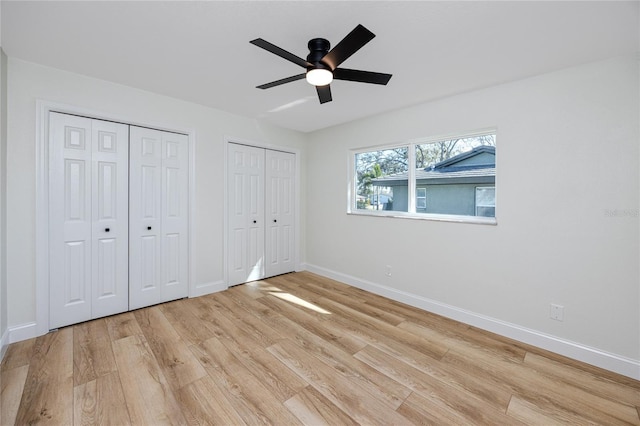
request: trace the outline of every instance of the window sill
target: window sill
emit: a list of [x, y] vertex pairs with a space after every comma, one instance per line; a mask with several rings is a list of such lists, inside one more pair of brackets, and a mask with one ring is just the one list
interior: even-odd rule
[[431, 214], [426, 214], [391, 211], [380, 211], [376, 212], [372, 211], [366, 211], [356, 210], [356, 211], [347, 211], [347, 215], [377, 217], [422, 220], [445, 222], [463, 223], [485, 225], [497, 225], [497, 219], [493, 217], [467, 216], [459, 215]]

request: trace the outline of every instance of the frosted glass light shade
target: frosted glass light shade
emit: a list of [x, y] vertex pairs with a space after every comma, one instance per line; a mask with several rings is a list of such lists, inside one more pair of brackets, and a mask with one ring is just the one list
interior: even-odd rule
[[311, 69], [306, 74], [306, 78], [307, 82], [315, 86], [324, 86], [329, 84], [333, 81], [333, 76], [332, 72], [326, 69]]

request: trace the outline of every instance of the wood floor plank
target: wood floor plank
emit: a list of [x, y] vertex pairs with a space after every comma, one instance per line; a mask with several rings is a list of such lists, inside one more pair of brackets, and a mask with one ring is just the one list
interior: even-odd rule
[[394, 355], [415, 359], [423, 359], [425, 355], [435, 360], [439, 359], [448, 351], [448, 347], [440, 342], [427, 340], [401, 329], [361, 314], [355, 310], [329, 301], [326, 306], [335, 313], [330, 320], [335, 327], [341, 328], [352, 333], [359, 338], [380, 349]]
[[73, 405], [69, 402], [73, 400], [73, 328], [65, 328], [36, 338], [20, 405], [16, 418], [16, 424], [48, 423], [53, 424], [73, 424]]
[[[363, 340], [346, 331], [335, 326], [331, 323], [316, 321], [316, 317], [308, 312], [304, 309], [292, 304], [273, 297], [265, 297], [258, 299], [258, 303], [269, 308], [273, 312], [278, 312], [282, 317], [273, 319], [274, 323], [280, 328], [287, 331], [286, 335], [290, 338], [294, 336], [299, 336], [305, 341], [320, 339], [320, 340], [331, 344], [350, 354], [354, 353], [365, 347], [367, 343]], [[281, 321], [284, 318], [291, 321]]]
[[380, 424], [411, 424], [408, 420], [397, 413], [393, 408], [389, 407], [388, 402], [375, 397], [359, 384], [349, 380], [321, 361], [306, 352], [293, 342], [286, 340], [278, 343], [268, 348], [271, 353], [283, 363], [293, 370], [330, 401], [358, 422], [363, 423], [371, 423], [374, 418]]
[[[261, 346], [256, 344], [253, 334], [246, 331], [243, 326], [245, 322], [223, 321], [219, 325], [225, 332], [219, 339], [229, 350], [235, 354], [238, 360], [272, 392], [281, 401], [287, 400], [298, 391], [304, 388], [307, 384], [290, 370], [273, 358], [274, 357]], [[273, 312], [266, 321], [261, 313], [267, 308], [252, 298], [235, 297], [231, 292], [227, 292], [229, 299], [225, 306], [243, 318], [247, 315], [253, 316], [266, 324], [273, 320]], [[283, 329], [269, 325], [273, 329], [278, 331], [278, 336], [283, 335]]]
[[[221, 292], [216, 295], [216, 300], [219, 304], [217, 308], [225, 310], [226, 315], [221, 318], [231, 321], [232, 323], [241, 324], [244, 331], [250, 335], [264, 347], [269, 346], [274, 343], [285, 338], [282, 333], [252, 315], [245, 314], [244, 310], [238, 310], [237, 306], [229, 296]], [[224, 323], [228, 325], [228, 321]]]
[[462, 351], [467, 351], [471, 350], [478, 351], [482, 351], [493, 357], [504, 359], [509, 362], [518, 363], [523, 363], [526, 352], [517, 348], [512, 348], [507, 345], [483, 342], [479, 342], [478, 339], [491, 340], [486, 336], [477, 336], [472, 339], [468, 339], [469, 330], [465, 330], [454, 337], [445, 334], [433, 329], [415, 323], [409, 320], [398, 325], [398, 327], [416, 336], [420, 336], [429, 341], [438, 341], [450, 349], [458, 349]]
[[0, 372], [0, 425], [14, 425], [27, 377], [29, 366], [23, 365]]
[[149, 345], [159, 366], [172, 389], [177, 390], [190, 383], [204, 377], [207, 373], [163, 314], [158, 306], [148, 308], [135, 311], [135, 318]]
[[159, 308], [168, 320], [176, 331], [188, 345], [196, 345], [216, 335], [208, 323], [202, 321], [195, 316], [192, 310], [194, 300], [184, 299], [160, 305]]
[[[346, 352], [335, 346], [332, 339], [326, 340], [322, 337], [327, 333], [294, 333], [292, 340], [308, 352], [335, 369], [335, 371], [356, 383], [358, 383], [375, 396], [388, 403], [391, 408], [395, 409], [410, 393], [409, 389], [353, 357], [350, 352]], [[297, 323], [303, 327], [307, 327], [312, 324], [318, 324], [313, 322], [298, 320]], [[266, 304], [267, 297], [259, 299]], [[276, 300], [273, 302], [281, 304], [286, 302]], [[318, 330], [315, 326], [309, 330]]]
[[592, 373], [573, 367], [572, 365], [562, 364], [557, 361], [537, 354], [527, 353], [525, 357], [525, 364], [534, 369], [541, 374], [544, 374], [556, 380], [561, 381], [568, 385], [579, 386], [582, 390], [633, 406], [640, 406], [640, 386], [630, 386], [626, 384], [616, 382], [607, 377], [597, 376]]
[[211, 338], [200, 345], [191, 347], [193, 351], [214, 381], [225, 389], [227, 398], [236, 411], [247, 424], [299, 424], [299, 422], [261, 382], [258, 378], [252, 375], [242, 364], [221, 342], [218, 338]]
[[328, 400], [313, 387], [309, 385], [283, 404], [305, 425], [329, 426], [340, 425], [358, 425], [358, 423]]
[[534, 369], [530, 369], [527, 365], [508, 362], [502, 359], [493, 358], [480, 351], [470, 353], [451, 350], [443, 358], [442, 362], [449, 362], [457, 368], [465, 370], [473, 374], [479, 374], [483, 371], [494, 380], [510, 387], [512, 393], [551, 413], [558, 411], [567, 411], [581, 417], [585, 423], [603, 421], [609, 424], [633, 424], [637, 422], [637, 414], [635, 408], [629, 405], [598, 396], [572, 385], [568, 385], [540, 374]]
[[208, 425], [212, 424], [227, 425], [241, 425], [246, 424], [232, 406], [227, 398], [227, 393], [218, 387], [210, 376], [206, 376], [184, 387], [177, 392], [177, 396], [189, 424], [200, 425]]
[[138, 334], [142, 334], [142, 331], [139, 327], [132, 311], [124, 313], [109, 317], [105, 319], [110, 337], [112, 341]]
[[445, 377], [437, 378], [429, 375], [406, 364], [387, 354], [372, 347], [367, 347], [354, 356], [359, 359], [406, 386], [430, 401], [430, 405], [435, 405], [445, 410], [451, 410], [466, 418], [467, 423], [473, 421], [482, 424], [501, 424], [508, 423], [508, 419], [504, 416], [511, 394], [488, 386], [481, 388], [475, 386], [470, 389], [463, 384]]
[[24, 341], [14, 343], [9, 346], [0, 365], [0, 372], [29, 364], [36, 339], [32, 338]]
[[331, 299], [349, 306], [359, 306], [364, 304], [365, 299], [351, 291], [351, 287], [343, 285], [332, 285], [326, 280], [319, 281], [312, 279], [310, 274], [301, 283], [299, 278], [284, 275], [275, 277], [274, 282], [282, 288], [284, 292], [287, 292], [304, 294], [304, 298], [312, 302], [320, 299], [324, 297], [330, 297]]
[[307, 386], [307, 383], [296, 375], [289, 369], [277, 360], [265, 349], [251, 344], [242, 333], [236, 333], [232, 339], [225, 339], [220, 341], [229, 351], [233, 353], [249, 372], [253, 374], [273, 395], [277, 399], [282, 402], [285, 401]]
[[135, 424], [182, 424], [186, 422], [178, 403], [148, 344], [142, 335], [136, 334], [128, 337], [120, 338], [112, 343], [116, 362], [131, 422]]
[[507, 415], [523, 422], [528, 425], [551, 426], [556, 425], [558, 426], [570, 424], [585, 424], [585, 419], [570, 412], [559, 409], [552, 412], [546, 409], [541, 408], [530, 402], [514, 396], [508, 405]]
[[79, 385], [94, 380], [99, 377], [117, 371], [106, 323], [104, 319], [100, 319], [73, 326], [73, 339], [74, 353], [73, 357], [74, 373], [74, 385]]
[[129, 425], [131, 423], [120, 380], [117, 372], [113, 372], [108, 374], [99, 376], [93, 380], [80, 384], [74, 388], [74, 425], [94, 425], [98, 424], [113, 425]]

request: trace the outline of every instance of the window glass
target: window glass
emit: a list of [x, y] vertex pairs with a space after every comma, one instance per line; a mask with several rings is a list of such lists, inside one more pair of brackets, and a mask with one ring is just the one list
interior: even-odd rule
[[426, 199], [426, 188], [416, 188], [416, 210], [419, 212], [423, 211], [422, 212], [426, 211], [427, 202]]
[[[475, 216], [481, 211], [483, 216], [490, 216], [489, 210], [483, 209], [477, 210], [475, 202], [476, 197], [475, 190], [478, 185], [495, 185], [495, 134], [455, 138], [415, 145], [415, 172], [416, 188], [424, 188], [429, 194], [429, 203], [421, 210], [416, 197], [416, 213]], [[493, 210], [492, 217], [495, 213], [495, 204]]]
[[495, 217], [495, 187], [476, 187], [476, 215], [479, 216], [491, 217]]
[[408, 169], [408, 147], [402, 147], [358, 153], [355, 156], [356, 209], [372, 211], [407, 211], [407, 203], [408, 197], [407, 186], [398, 186], [394, 180], [388, 178], [401, 174], [407, 175]]
[[392, 215], [396, 212], [404, 212], [403, 217], [422, 217], [431, 219], [496, 223], [485, 218], [495, 218], [496, 146], [496, 136], [494, 131], [408, 144], [398, 148], [378, 148], [354, 153], [355, 167], [354, 185], [356, 197], [350, 201], [351, 211], [381, 215]]

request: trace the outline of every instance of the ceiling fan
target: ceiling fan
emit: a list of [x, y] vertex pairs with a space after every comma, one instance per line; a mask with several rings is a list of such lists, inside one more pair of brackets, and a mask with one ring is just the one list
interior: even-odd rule
[[308, 70], [304, 73], [257, 86], [257, 88], [266, 89], [306, 78], [309, 83], [315, 86], [321, 104], [332, 101], [330, 85], [333, 79], [359, 82], [386, 85], [393, 75], [389, 74], [342, 68], [338, 67], [342, 63], [376, 36], [364, 26], [359, 25], [353, 30], [331, 50], [329, 41], [322, 38], [314, 38], [308, 42], [309, 54], [305, 60], [291, 53], [260, 38], [249, 42]]

